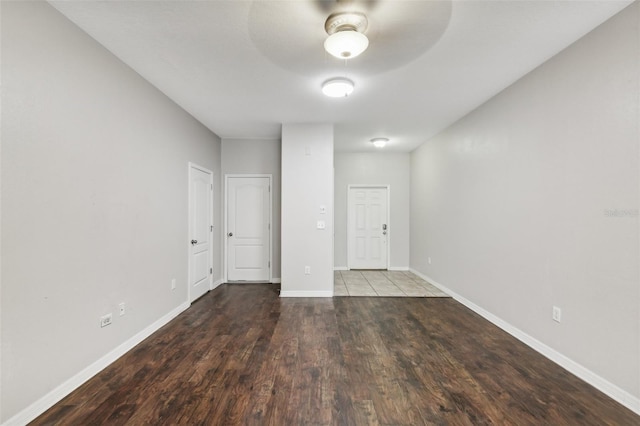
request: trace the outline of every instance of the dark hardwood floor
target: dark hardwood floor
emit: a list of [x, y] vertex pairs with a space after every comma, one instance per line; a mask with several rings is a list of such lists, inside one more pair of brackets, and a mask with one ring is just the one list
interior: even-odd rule
[[192, 307], [35, 420], [32, 424], [91, 425], [111, 424], [294, 425], [375, 425], [477, 425], [482, 424], [543, 425], [640, 425], [640, 417], [543, 357], [453, 300], [445, 298], [379, 298], [279, 299], [276, 285], [223, 285], [200, 299]]

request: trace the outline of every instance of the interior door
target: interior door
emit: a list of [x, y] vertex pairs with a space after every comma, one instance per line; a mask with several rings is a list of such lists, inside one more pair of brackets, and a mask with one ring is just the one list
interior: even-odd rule
[[189, 301], [193, 302], [211, 289], [212, 267], [212, 253], [213, 209], [212, 203], [213, 199], [213, 176], [211, 172], [190, 163], [189, 174], [190, 189], [189, 198]]
[[348, 253], [350, 269], [388, 269], [388, 253], [387, 249], [389, 228], [388, 223], [388, 187], [357, 187], [349, 187], [348, 198]]
[[270, 177], [245, 177], [227, 176], [227, 281], [270, 281], [270, 224], [271, 210]]

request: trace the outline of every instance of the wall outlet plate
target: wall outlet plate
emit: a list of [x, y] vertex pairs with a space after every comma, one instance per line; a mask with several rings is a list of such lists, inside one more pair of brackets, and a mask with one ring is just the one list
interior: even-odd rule
[[110, 313], [105, 315], [100, 318], [100, 327], [102, 328], [107, 326], [111, 324], [112, 322], [112, 313]]

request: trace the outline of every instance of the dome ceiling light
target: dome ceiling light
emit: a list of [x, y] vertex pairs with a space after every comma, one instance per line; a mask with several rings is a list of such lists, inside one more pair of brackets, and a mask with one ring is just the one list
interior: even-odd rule
[[347, 97], [353, 92], [354, 88], [354, 84], [351, 80], [344, 78], [334, 78], [326, 81], [322, 86], [322, 92], [327, 96], [336, 98], [341, 97]]
[[369, 141], [377, 148], [384, 148], [389, 141], [389, 139], [387, 138], [374, 138]]
[[325, 29], [329, 36], [325, 41], [324, 46], [325, 50], [330, 54], [340, 59], [348, 59], [356, 57], [366, 50], [369, 44], [368, 38], [363, 34], [366, 30], [368, 25], [368, 20], [364, 14], [352, 12], [330, 14], [325, 23]]

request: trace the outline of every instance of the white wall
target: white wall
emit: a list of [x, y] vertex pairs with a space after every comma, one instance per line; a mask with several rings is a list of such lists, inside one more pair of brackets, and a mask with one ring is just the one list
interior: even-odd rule
[[[1, 164], [2, 198], [2, 286], [1, 290], [2, 344], [2, 422], [7, 420], [151, 324], [187, 301], [187, 244], [188, 164], [189, 160], [215, 171], [216, 211], [220, 211], [220, 142], [218, 138], [47, 4], [40, 2], [2, 2], [2, 153]], [[100, 329], [99, 317], [113, 311], [113, 325]], [[217, 279], [220, 275], [220, 249], [216, 247], [214, 263]], [[117, 316], [117, 303], [126, 302], [126, 316]], [[219, 242], [220, 216], [215, 215], [216, 237]], [[177, 278], [178, 290], [170, 291], [171, 278]]]
[[222, 174], [272, 174], [272, 246], [273, 250], [272, 257], [272, 275], [274, 279], [279, 279], [281, 275], [280, 266], [281, 261], [280, 234], [281, 215], [280, 211], [281, 175], [281, 140], [232, 139], [222, 139]]
[[390, 185], [390, 251], [389, 268], [394, 269], [409, 269], [409, 237], [410, 175], [410, 153], [336, 153], [334, 157], [335, 177], [335, 258], [334, 264], [336, 268], [346, 268], [348, 263], [347, 236], [347, 188], [349, 184], [377, 184]]
[[[639, 196], [639, 83], [640, 73], [639, 6], [637, 2], [412, 153], [411, 199], [411, 263], [412, 267], [579, 364], [636, 398], [640, 397], [640, 313], [638, 200]], [[553, 305], [562, 308], [562, 323], [551, 321]]]
[[[282, 181], [281, 206], [282, 210], [281, 235], [281, 251], [282, 257], [281, 268], [281, 296], [312, 296], [331, 297], [333, 293], [333, 126], [324, 124], [284, 124], [282, 130]], [[326, 223], [326, 229], [320, 230], [316, 228], [318, 219]], [[326, 214], [320, 214], [320, 206], [326, 206]], [[310, 266], [311, 274], [305, 275], [305, 266]]]

